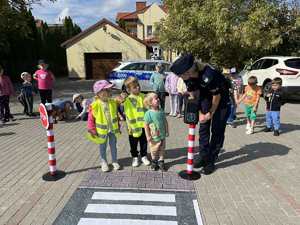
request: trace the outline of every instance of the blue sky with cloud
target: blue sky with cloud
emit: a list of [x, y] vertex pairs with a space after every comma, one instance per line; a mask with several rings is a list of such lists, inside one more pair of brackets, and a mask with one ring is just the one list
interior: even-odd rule
[[[70, 15], [74, 22], [84, 29], [92, 25], [97, 22], [104, 17], [114, 22], [117, 12], [128, 11], [135, 11], [135, 4], [136, 0], [56, 0], [55, 4], [46, 0], [42, 0], [40, 4], [34, 4], [32, 7], [32, 12], [36, 19], [41, 19], [49, 23], [60, 23], [59, 18], [63, 18]], [[160, 3], [160, 0], [148, 0], [146, 5], [148, 5], [154, 2]]]

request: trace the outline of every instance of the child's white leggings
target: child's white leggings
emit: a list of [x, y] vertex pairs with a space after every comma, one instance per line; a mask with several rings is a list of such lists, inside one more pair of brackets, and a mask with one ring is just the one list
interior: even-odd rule
[[169, 95], [170, 101], [170, 115], [176, 115], [178, 111], [178, 94], [171, 94]]

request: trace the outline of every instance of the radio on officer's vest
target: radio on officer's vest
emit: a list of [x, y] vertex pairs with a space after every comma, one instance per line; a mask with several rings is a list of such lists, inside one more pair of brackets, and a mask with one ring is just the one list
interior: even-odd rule
[[186, 104], [185, 102], [184, 117], [184, 123], [189, 124], [197, 124], [199, 120], [199, 102], [196, 97], [196, 99], [187, 99]]

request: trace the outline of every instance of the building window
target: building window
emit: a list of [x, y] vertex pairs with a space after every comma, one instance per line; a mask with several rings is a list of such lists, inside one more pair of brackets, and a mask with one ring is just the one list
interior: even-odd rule
[[152, 26], [147, 26], [147, 36], [152, 36]]

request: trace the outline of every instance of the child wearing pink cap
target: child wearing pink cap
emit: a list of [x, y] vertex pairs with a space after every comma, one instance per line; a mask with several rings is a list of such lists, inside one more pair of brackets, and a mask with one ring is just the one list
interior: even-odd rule
[[101, 168], [103, 172], [109, 172], [109, 167], [107, 162], [106, 153], [107, 142], [109, 142], [111, 152], [112, 164], [114, 170], [119, 170], [120, 166], [117, 161], [117, 137], [120, 133], [119, 123], [118, 118], [118, 104], [116, 100], [111, 98], [111, 89], [114, 85], [105, 80], [99, 80], [94, 84], [93, 89], [96, 96], [94, 102], [90, 106], [88, 117], [88, 131], [91, 136], [96, 139], [99, 144], [101, 164]]

